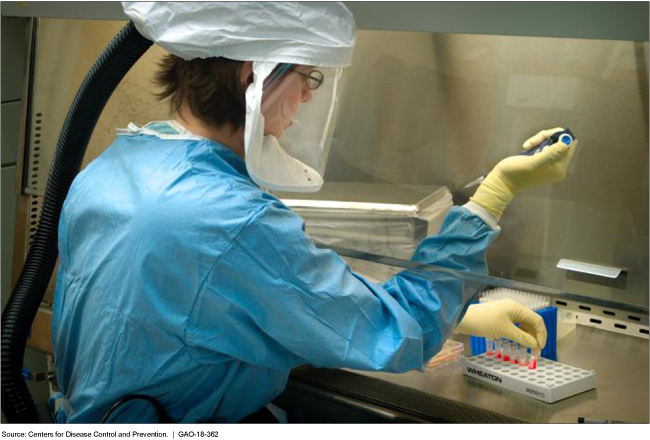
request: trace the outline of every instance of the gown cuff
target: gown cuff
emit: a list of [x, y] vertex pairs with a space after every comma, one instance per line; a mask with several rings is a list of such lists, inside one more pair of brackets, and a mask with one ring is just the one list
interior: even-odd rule
[[474, 202], [470, 201], [462, 206], [473, 214], [477, 216], [483, 220], [486, 224], [496, 231], [500, 231], [501, 229], [493, 215], [487, 210], [480, 205]]

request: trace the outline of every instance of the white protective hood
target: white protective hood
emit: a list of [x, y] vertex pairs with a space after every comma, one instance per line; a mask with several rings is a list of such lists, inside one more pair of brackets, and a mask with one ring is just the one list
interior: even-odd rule
[[356, 36], [356, 30], [352, 14], [342, 2], [123, 2], [124, 12], [134, 23], [140, 33], [174, 55], [187, 60], [196, 58], [221, 57], [242, 61], [269, 61], [318, 66], [341, 67], [350, 65]]

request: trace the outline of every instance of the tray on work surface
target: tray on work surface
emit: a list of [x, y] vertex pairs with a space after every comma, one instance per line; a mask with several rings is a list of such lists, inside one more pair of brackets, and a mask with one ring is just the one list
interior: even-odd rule
[[463, 356], [464, 348], [464, 344], [461, 342], [451, 340], [447, 340], [444, 344], [442, 349], [427, 363], [427, 370], [429, 370], [449, 363], [461, 359]]
[[468, 376], [548, 403], [552, 403], [595, 388], [595, 372], [581, 369], [543, 358], [537, 359], [537, 368], [533, 370], [483, 354], [475, 357], [464, 358], [463, 373]]

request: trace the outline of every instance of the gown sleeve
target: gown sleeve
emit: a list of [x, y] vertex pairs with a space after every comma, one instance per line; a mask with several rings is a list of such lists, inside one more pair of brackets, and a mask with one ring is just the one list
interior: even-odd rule
[[[465, 283], [443, 274], [406, 271], [399, 273], [383, 285], [374, 284], [353, 272], [344, 260], [331, 250], [317, 248], [304, 231], [301, 218], [279, 202], [259, 209], [212, 268], [194, 305], [187, 335], [190, 346], [205, 353], [214, 353], [214, 361], [224, 354], [250, 364], [281, 370], [305, 364], [321, 367], [400, 372], [424, 368], [428, 360], [438, 352], [478, 291], [478, 286]], [[438, 235], [422, 240], [413, 257], [414, 261], [483, 274], [487, 272], [485, 255], [488, 245], [499, 233], [465, 208], [455, 207], [447, 215]]]

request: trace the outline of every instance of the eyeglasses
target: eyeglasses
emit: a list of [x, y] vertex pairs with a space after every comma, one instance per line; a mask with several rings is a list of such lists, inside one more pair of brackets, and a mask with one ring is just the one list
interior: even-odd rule
[[324, 80], [324, 74], [320, 71], [314, 69], [306, 73], [300, 72], [292, 68], [291, 72], [295, 73], [302, 76], [304, 78], [305, 84], [310, 90], [315, 90], [319, 88], [323, 84]]

